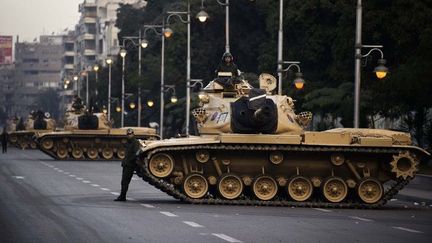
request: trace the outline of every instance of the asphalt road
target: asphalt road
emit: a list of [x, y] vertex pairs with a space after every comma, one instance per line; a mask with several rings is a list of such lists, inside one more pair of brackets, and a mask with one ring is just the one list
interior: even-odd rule
[[185, 204], [173, 199], [134, 176], [128, 195], [129, 202], [113, 202], [120, 189], [121, 169], [119, 162], [55, 161], [38, 151], [10, 149], [7, 155], [0, 154], [0, 242], [137, 242], [307, 242], [429, 242], [432, 237], [432, 206], [395, 200], [378, 210], [328, 209], [268, 207], [196, 205]]

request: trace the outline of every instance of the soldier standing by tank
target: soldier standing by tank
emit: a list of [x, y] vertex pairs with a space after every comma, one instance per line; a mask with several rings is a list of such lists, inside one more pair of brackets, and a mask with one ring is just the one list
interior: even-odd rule
[[227, 52], [223, 54], [221, 62], [218, 66], [216, 72], [217, 75], [220, 72], [229, 72], [232, 74], [231, 78], [223, 78], [219, 77], [219, 78], [215, 80], [222, 85], [227, 88], [231, 88], [235, 85], [233, 84], [239, 83], [238, 78], [238, 68], [236, 64], [234, 63], [232, 54], [228, 52]]
[[7, 149], [8, 137], [8, 133], [6, 131], [6, 126], [5, 128], [4, 126], [3, 131], [0, 137], [1, 137], [2, 149], [2, 153], [7, 153]]
[[136, 159], [136, 154], [139, 148], [139, 144], [138, 140], [134, 137], [134, 132], [132, 129], [128, 129], [127, 132], [128, 140], [126, 146], [126, 153], [125, 157], [122, 161], [122, 171], [121, 188], [121, 192], [118, 198], [117, 198], [113, 201], [126, 201], [126, 196], [130, 182], [132, 178], [134, 171], [136, 171], [138, 167], [137, 168]]

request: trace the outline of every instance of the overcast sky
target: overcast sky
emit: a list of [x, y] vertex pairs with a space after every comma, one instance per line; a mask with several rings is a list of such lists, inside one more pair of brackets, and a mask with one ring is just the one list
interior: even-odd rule
[[19, 36], [21, 41], [33, 41], [33, 39], [44, 34], [60, 33], [67, 28], [72, 30], [79, 20], [78, 5], [84, 1], [82, 0], [0, 0], [0, 35], [14, 35], [14, 42], [17, 34]]

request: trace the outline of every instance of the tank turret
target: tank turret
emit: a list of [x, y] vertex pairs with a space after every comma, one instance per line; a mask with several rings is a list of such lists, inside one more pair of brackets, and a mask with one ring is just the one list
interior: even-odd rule
[[19, 122], [15, 123], [15, 130], [10, 132], [9, 140], [11, 144], [19, 148], [23, 149], [30, 148], [34, 149], [37, 148], [37, 143], [34, 138], [35, 135], [48, 132], [55, 130], [56, 124], [55, 120], [51, 118], [49, 113], [39, 110], [35, 111], [31, 111], [26, 120], [20, 118]]
[[192, 113], [197, 121], [200, 134], [236, 133], [245, 134], [255, 133], [272, 134], [300, 134], [313, 118], [311, 112], [303, 112], [295, 115], [294, 104], [292, 98], [280, 95], [271, 95], [276, 86], [276, 80], [271, 74], [263, 74], [259, 76], [260, 84], [260, 89], [253, 88], [246, 80], [242, 80], [237, 84], [235, 84], [233, 89], [228, 89], [216, 81], [212, 81], [207, 85], [199, 96], [201, 107], [194, 110]]

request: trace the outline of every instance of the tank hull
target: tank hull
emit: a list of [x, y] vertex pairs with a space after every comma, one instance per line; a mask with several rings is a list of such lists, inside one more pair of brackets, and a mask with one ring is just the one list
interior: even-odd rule
[[[364, 130], [362, 135], [350, 130], [326, 132], [306, 132], [300, 135], [278, 134], [279, 135], [231, 134], [209, 135], [205, 136], [149, 142], [143, 142], [143, 149], [138, 162], [143, 171], [142, 177], [146, 181], [175, 198], [192, 203], [247, 205], [301, 206], [316, 207], [352, 207], [373, 208], [382, 206], [397, 194], [415, 175], [418, 169], [418, 160], [428, 153], [417, 147], [399, 144], [389, 144], [389, 138], [382, 135], [373, 137], [369, 131]], [[327, 143], [321, 141], [326, 137]], [[363, 136], [366, 132], [368, 137]]]
[[[38, 137], [39, 147], [42, 152], [57, 160], [120, 160], [124, 158], [126, 150], [125, 149], [125, 145], [127, 141], [126, 128], [119, 129], [87, 130], [78, 130], [55, 132], [43, 134]], [[146, 128], [134, 128], [135, 136], [136, 138], [146, 140], [155, 140], [159, 138], [154, 129]]]

